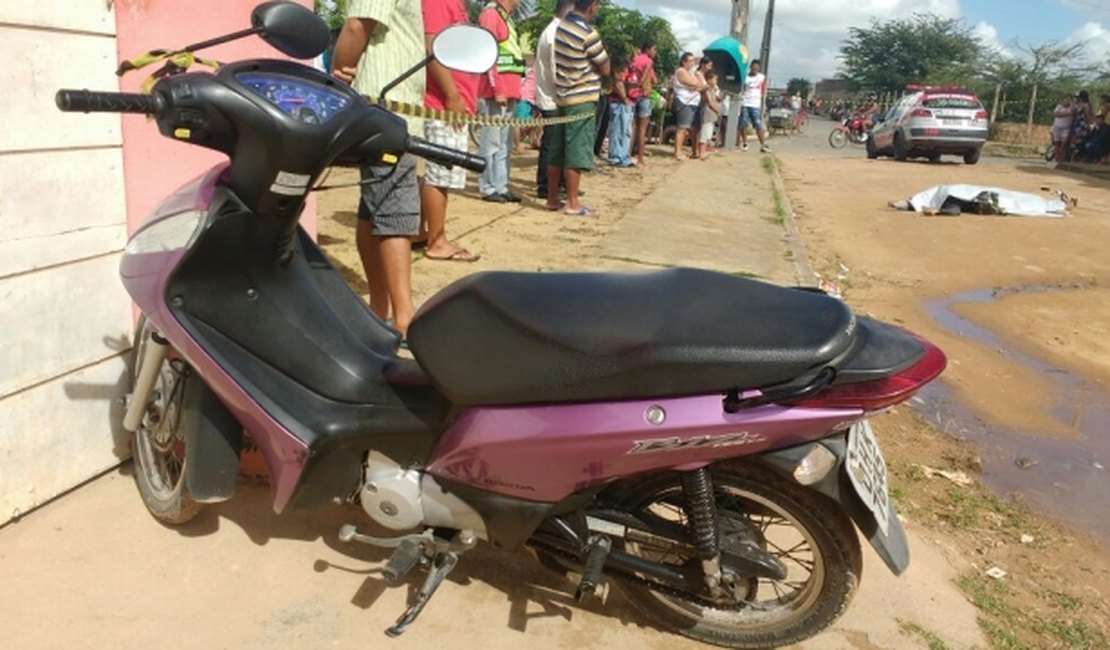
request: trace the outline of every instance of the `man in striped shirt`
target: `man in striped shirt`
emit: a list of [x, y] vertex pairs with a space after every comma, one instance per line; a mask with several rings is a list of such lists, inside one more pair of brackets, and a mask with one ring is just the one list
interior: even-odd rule
[[[369, 287], [370, 309], [383, 320], [392, 316], [394, 327], [404, 336], [413, 314], [411, 294], [411, 236], [418, 234], [421, 210], [415, 157], [406, 153], [396, 165], [383, 165], [368, 161], [361, 166], [361, 194], [357, 213], [356, 242]], [[348, 17], [338, 38], [332, 62], [334, 76], [350, 84], [362, 95], [377, 99], [383, 87], [425, 57], [423, 20], [420, 0], [352, 0], [348, 6]], [[425, 91], [424, 75], [412, 75], [391, 91], [390, 98], [409, 103], [421, 104]], [[408, 118], [409, 134], [423, 135], [423, 128], [419, 121]]]
[[575, 117], [585, 115], [589, 117], [557, 126], [553, 135], [548, 172], [548, 188], [558, 187], [560, 176], [565, 176], [567, 200], [565, 206], [560, 205], [555, 192], [548, 192], [547, 207], [553, 211], [564, 207], [567, 214], [579, 216], [591, 216], [590, 210], [580, 203], [578, 191], [582, 172], [593, 169], [593, 144], [595, 132], [595, 114], [601, 88], [601, 77], [610, 75], [609, 58], [598, 33], [589, 23], [595, 19], [600, 7], [600, 0], [576, 0], [574, 9], [559, 24], [555, 37], [555, 72], [556, 100], [559, 116]]

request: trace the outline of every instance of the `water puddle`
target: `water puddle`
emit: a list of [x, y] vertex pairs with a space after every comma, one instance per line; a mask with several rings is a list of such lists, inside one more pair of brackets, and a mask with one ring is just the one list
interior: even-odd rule
[[943, 382], [935, 382], [918, 393], [924, 403], [916, 405], [931, 422], [950, 435], [977, 443], [983, 462], [982, 479], [989, 488], [1001, 494], [1019, 493], [1032, 509], [1072, 525], [1110, 544], [1110, 446], [1110, 397], [1099, 387], [1064, 369], [1020, 352], [990, 331], [953, 313], [952, 306], [963, 303], [987, 303], [1018, 293], [1038, 293], [1080, 288], [1076, 286], [1032, 286], [1028, 287], [983, 290], [961, 294], [934, 301], [927, 305], [928, 313], [946, 329], [1000, 351], [1007, 359], [1047, 376], [1057, 387], [1059, 400], [1051, 412], [1052, 417], [1079, 434], [1077, 439], [1061, 439], [1039, 435], [1034, 432], [1003, 428], [985, 421], [964, 404], [959, 402]]

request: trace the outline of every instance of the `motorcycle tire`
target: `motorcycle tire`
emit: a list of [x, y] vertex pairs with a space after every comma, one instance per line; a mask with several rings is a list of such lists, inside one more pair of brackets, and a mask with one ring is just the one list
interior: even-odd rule
[[[846, 611], [862, 576], [862, 557], [858, 538], [849, 518], [833, 500], [796, 484], [764, 467], [747, 463], [735, 462], [711, 468], [722, 540], [734, 535], [756, 544], [779, 559], [788, 569], [787, 580], [737, 577], [732, 595], [707, 604], [707, 595], [683, 596], [670, 589], [657, 590], [641, 581], [622, 581], [619, 586], [632, 604], [653, 621], [684, 636], [706, 643], [737, 648], [772, 648], [798, 643], [819, 633]], [[650, 475], [628, 491], [619, 508], [645, 521], [660, 519], [660, 525], [686, 525], [681, 483], [678, 473]], [[673, 549], [651, 551], [650, 547], [626, 541], [623, 550], [650, 560], [687, 566], [701, 562], [695, 557], [683, 557]]]
[[[197, 391], [204, 386], [192, 373], [187, 364], [170, 352], [165, 358], [138, 429], [132, 436], [132, 449], [137, 487], [148, 510], [155, 518], [164, 523], [174, 525], [183, 524], [198, 516], [202, 505], [194, 500], [188, 488], [185, 461], [186, 427], [190, 421], [183, 418], [186, 407], [200, 396]], [[140, 373], [145, 347], [149, 345], [153, 329], [144, 315], [137, 324], [131, 360], [131, 390]]]
[[848, 134], [843, 129], [835, 128], [830, 133], [828, 139], [830, 146], [836, 149], [842, 149], [847, 145], [849, 138]]
[[1055, 146], [1053, 143], [1049, 143], [1046, 147], [1044, 151], [1044, 160], [1047, 162], [1052, 162], [1055, 157]]

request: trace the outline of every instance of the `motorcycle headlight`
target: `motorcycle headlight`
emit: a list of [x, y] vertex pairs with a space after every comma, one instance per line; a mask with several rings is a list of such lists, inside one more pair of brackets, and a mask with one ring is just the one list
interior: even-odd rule
[[180, 249], [186, 249], [194, 243], [204, 222], [207, 212], [198, 210], [189, 210], [172, 215], [153, 223], [134, 234], [126, 246], [126, 253], [130, 255], [168, 252]]

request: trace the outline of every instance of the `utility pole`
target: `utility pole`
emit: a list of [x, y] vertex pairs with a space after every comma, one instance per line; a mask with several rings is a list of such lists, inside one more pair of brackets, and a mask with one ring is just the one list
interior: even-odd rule
[[[750, 5], [749, 0], [732, 0], [732, 14], [730, 35], [746, 46], [747, 40]], [[737, 130], [741, 105], [741, 94], [732, 94], [729, 99], [729, 110], [726, 117], [724, 150], [731, 150], [735, 148], [737, 137]]]
[[747, 40], [750, 5], [750, 0], [733, 0], [731, 28], [730, 35], [744, 44]]
[[762, 44], [760, 53], [761, 69], [763, 74], [769, 78], [769, 60], [771, 45], [774, 8], [775, 0], [768, 0], [768, 7], [765, 19]]

